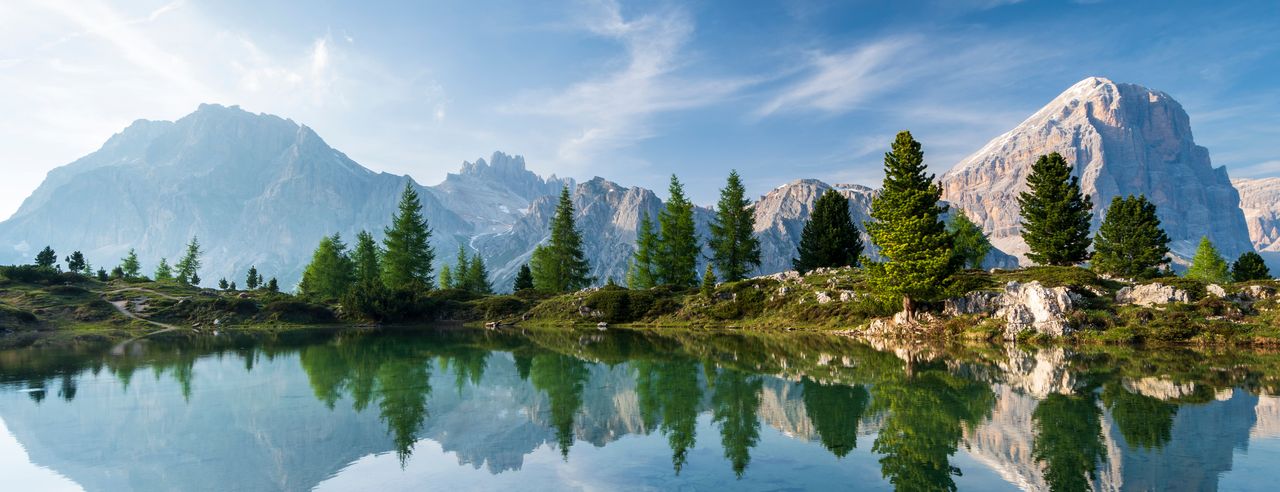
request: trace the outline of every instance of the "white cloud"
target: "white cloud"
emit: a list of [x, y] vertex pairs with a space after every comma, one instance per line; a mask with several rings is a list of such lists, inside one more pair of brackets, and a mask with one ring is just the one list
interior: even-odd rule
[[815, 53], [810, 56], [808, 72], [809, 76], [787, 88], [755, 112], [756, 116], [767, 116], [780, 111], [796, 109], [814, 109], [827, 112], [843, 112], [854, 108], [875, 94], [897, 85], [912, 71], [892, 62], [907, 49], [919, 43], [915, 40], [904, 38], [891, 38], [877, 41], [836, 54]]

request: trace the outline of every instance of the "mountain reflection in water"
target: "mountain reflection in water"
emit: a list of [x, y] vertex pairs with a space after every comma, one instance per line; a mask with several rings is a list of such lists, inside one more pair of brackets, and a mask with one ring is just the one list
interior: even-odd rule
[[[1268, 489], [1280, 452], [1280, 355], [1245, 351], [1138, 350], [1129, 348], [901, 347], [819, 335], [755, 335], [738, 333], [539, 330], [504, 332], [451, 329], [412, 333], [346, 332], [155, 341], [131, 346], [124, 356], [97, 349], [0, 351], [0, 419], [26, 456], [2, 454], [0, 460], [45, 467], [91, 490], [285, 490], [436, 487], [553, 489], [574, 488], [737, 488], [754, 489], [848, 487], [907, 490], [1005, 489], [1058, 490], [1167, 490]], [[1234, 460], [1249, 465], [1232, 473]]]

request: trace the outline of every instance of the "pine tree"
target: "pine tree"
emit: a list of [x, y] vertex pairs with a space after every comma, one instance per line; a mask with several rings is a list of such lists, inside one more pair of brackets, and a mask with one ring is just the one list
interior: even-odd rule
[[157, 282], [171, 280], [173, 279], [173, 271], [168, 263], [166, 258], [162, 257], [159, 262], [155, 271], [154, 277]]
[[707, 264], [702, 278], [701, 291], [702, 295], [707, 298], [711, 298], [716, 286], [717, 278], [715, 273], [711, 264]]
[[47, 246], [38, 253], [35, 259], [36, 266], [43, 268], [53, 268], [57, 261], [57, 256], [54, 250], [49, 246]]
[[197, 273], [192, 273], [190, 278], [189, 281], [190, 285], [199, 286], [201, 280]]
[[93, 275], [94, 269], [92, 264], [86, 259], [82, 271], [84, 275]]
[[85, 269], [86, 261], [84, 255], [79, 251], [75, 251], [65, 258], [68, 267], [68, 271], [77, 273], [81, 272]]
[[120, 267], [124, 278], [130, 280], [138, 278], [141, 274], [141, 266], [136, 253], [132, 247], [126, 257], [122, 259]]
[[528, 264], [522, 264], [513, 283], [513, 292], [518, 292], [520, 291], [534, 288], [533, 276]]
[[1027, 257], [1041, 265], [1072, 265], [1080, 263], [1089, 258], [1091, 212], [1093, 205], [1090, 197], [1082, 194], [1077, 177], [1071, 176], [1071, 169], [1063, 157], [1056, 152], [1038, 157], [1027, 180], [1029, 191], [1020, 193], [1018, 200], [1021, 208], [1022, 224], [1022, 237], [1030, 249]]
[[798, 252], [799, 257], [792, 260], [793, 268], [802, 273], [819, 268], [857, 266], [864, 246], [858, 230], [853, 224], [849, 211], [847, 199], [837, 191], [830, 189], [821, 195], [814, 204], [812, 212], [802, 231]]
[[1167, 258], [1169, 238], [1161, 227], [1155, 206], [1142, 195], [1135, 197], [1131, 195], [1126, 198], [1115, 197], [1107, 209], [1106, 215], [1094, 239], [1095, 252], [1092, 259], [1092, 267], [1100, 272], [1126, 278], [1147, 278], [1159, 275], [1161, 266], [1171, 261]]
[[947, 223], [947, 230], [951, 234], [955, 253], [963, 260], [964, 264], [973, 269], [981, 269], [983, 261], [992, 247], [986, 235], [979, 226], [969, 219], [963, 210], [957, 210]]
[[438, 276], [438, 287], [441, 289], [450, 289], [454, 287], [455, 282], [453, 279], [452, 271], [449, 265], [443, 265], [440, 270]]
[[530, 265], [536, 289], [549, 292], [563, 292], [577, 290], [588, 286], [592, 280], [588, 275], [590, 268], [582, 249], [582, 237], [575, 224], [574, 209], [568, 188], [564, 187], [560, 196], [555, 215], [551, 223], [551, 234], [548, 242], [535, 248]]
[[269, 279], [266, 285], [266, 290], [273, 293], [279, 292], [279, 288], [277, 278], [273, 277]]
[[873, 200], [871, 216], [874, 220], [866, 225], [869, 234], [886, 261], [868, 266], [869, 280], [880, 292], [902, 297], [903, 309], [909, 318], [914, 314], [914, 300], [932, 300], [943, 294], [959, 264], [955, 259], [950, 236], [940, 218], [947, 206], [939, 204], [941, 191], [932, 174], [927, 174], [920, 144], [905, 130], [897, 135], [891, 152], [885, 154], [885, 176], [881, 193]]
[[1207, 236], [1203, 236], [1193, 257], [1192, 264], [1186, 273], [1186, 277], [1208, 283], [1227, 283], [1231, 281], [1228, 263], [1221, 255]]
[[96, 275], [99, 281], [105, 282], [109, 280], [108, 272], [104, 268], [99, 268]]
[[218, 285], [219, 289], [223, 290], [227, 290], [229, 288], [229, 284], [225, 277], [219, 279]]
[[189, 283], [193, 284], [198, 283], [193, 279], [196, 275], [197, 270], [202, 266], [200, 258], [201, 254], [200, 247], [197, 237], [193, 236], [187, 246], [185, 254], [175, 266], [175, 273], [179, 282], [185, 284]]
[[256, 268], [256, 265], [251, 265], [251, 266], [246, 275], [246, 289], [251, 291], [256, 289], [259, 285], [260, 281], [260, 276]]
[[346, 251], [346, 246], [341, 239], [340, 234], [335, 233], [322, 239], [313, 254], [312, 260], [305, 269], [298, 290], [300, 295], [322, 299], [336, 299], [346, 293], [350, 288], [353, 282], [354, 270], [353, 264]]
[[469, 257], [466, 252], [464, 246], [460, 244], [455, 259], [455, 263], [453, 269], [453, 279], [451, 283], [450, 288], [462, 290], [468, 290], [468, 275], [470, 270]]
[[710, 225], [710, 237], [708, 244], [713, 252], [712, 261], [723, 279], [727, 282], [742, 280], [761, 263], [759, 239], [754, 236], [754, 208], [745, 197], [745, 189], [736, 170], [732, 170], [727, 179], [726, 186], [722, 189], [714, 220]]
[[353, 278], [356, 283], [366, 285], [372, 282], [381, 281], [381, 274], [380, 261], [381, 251], [371, 234], [366, 231], [362, 231], [357, 234], [355, 247], [350, 256], [353, 268]]
[[113, 268], [110, 274], [110, 278], [117, 279], [122, 279], [126, 277], [123, 270], [119, 265]]
[[493, 290], [492, 285], [488, 278], [488, 272], [483, 260], [477, 252], [468, 263], [468, 268], [466, 278], [467, 290], [479, 294], [492, 294]]
[[395, 290], [428, 290], [432, 286], [434, 251], [429, 243], [431, 231], [423, 214], [420, 200], [411, 183], [406, 182], [397, 211], [392, 220], [392, 225], [385, 230], [384, 247], [382, 262], [382, 278], [388, 289]]
[[1250, 251], [1244, 253], [1233, 263], [1231, 273], [1233, 280], [1237, 282], [1246, 282], [1256, 280], [1267, 280], [1271, 279], [1271, 274], [1261, 255], [1255, 252]]
[[238, 290], [237, 287], [236, 283], [233, 281], [231, 281], [229, 285], [229, 289], [230, 291], [234, 291]]
[[696, 266], [700, 249], [693, 217], [693, 205], [684, 194], [683, 187], [674, 173], [670, 179], [669, 192], [670, 196], [664, 209], [659, 215], [659, 256], [655, 262], [658, 283], [685, 288], [697, 286], [698, 282]]
[[647, 212], [643, 212], [637, 227], [636, 247], [632, 257], [629, 262], [627, 277], [628, 288], [639, 290], [652, 288], [656, 283], [656, 258], [660, 244], [658, 236]]

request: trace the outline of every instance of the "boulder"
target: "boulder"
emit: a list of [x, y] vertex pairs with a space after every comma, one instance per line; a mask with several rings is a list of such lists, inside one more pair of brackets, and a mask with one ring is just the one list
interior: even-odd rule
[[986, 291], [974, 291], [959, 297], [944, 300], [943, 314], [950, 317], [972, 314], [993, 314], [1000, 306], [999, 301], [1002, 296], [1002, 292]]
[[817, 291], [815, 294], [818, 304], [827, 304], [833, 300], [831, 296], [825, 291]]
[[1072, 329], [1066, 316], [1077, 302], [1077, 297], [1066, 287], [1046, 288], [1037, 281], [1027, 283], [1009, 282], [998, 301], [1001, 308], [995, 314], [1006, 321], [1004, 337], [1009, 340], [1016, 339], [1018, 335], [1029, 331], [1056, 337], [1070, 333]]
[[1186, 291], [1158, 283], [1151, 283], [1130, 287], [1125, 287], [1119, 290], [1116, 295], [1116, 302], [1123, 304], [1133, 304], [1143, 306], [1151, 306], [1178, 302], [1185, 303], [1190, 302], [1190, 296]]

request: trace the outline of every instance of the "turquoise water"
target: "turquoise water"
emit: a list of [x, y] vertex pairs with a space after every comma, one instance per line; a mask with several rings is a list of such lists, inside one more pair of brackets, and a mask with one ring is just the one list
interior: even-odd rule
[[0, 473], [6, 490], [826, 490], [1272, 490], [1280, 469], [1280, 398], [1274, 397], [1280, 356], [1249, 352], [1033, 349], [1010, 347], [876, 347], [836, 337], [552, 330], [523, 333], [459, 330], [427, 330], [411, 333], [335, 332], [256, 339], [241, 337], [157, 340], [111, 349], [0, 351]]

